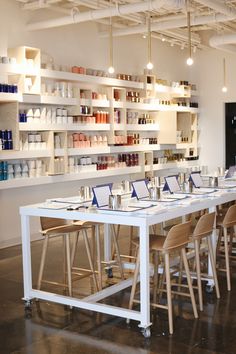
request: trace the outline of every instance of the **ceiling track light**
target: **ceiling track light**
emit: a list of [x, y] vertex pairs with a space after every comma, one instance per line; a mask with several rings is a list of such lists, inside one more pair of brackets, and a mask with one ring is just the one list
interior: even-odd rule
[[225, 93], [226, 93], [228, 89], [227, 90], [226, 79], [226, 61], [224, 57], [223, 59], [223, 83], [222, 92]]
[[151, 18], [149, 13], [147, 24], [148, 22], [148, 61], [146, 66], [148, 70], [152, 70], [153, 68], [153, 64], [151, 58], [152, 54], [151, 41]]
[[193, 63], [192, 53], [191, 38], [191, 24], [190, 11], [188, 11], [187, 14], [187, 20], [188, 36], [188, 44], [189, 56], [186, 62], [187, 62], [187, 65], [191, 66]]

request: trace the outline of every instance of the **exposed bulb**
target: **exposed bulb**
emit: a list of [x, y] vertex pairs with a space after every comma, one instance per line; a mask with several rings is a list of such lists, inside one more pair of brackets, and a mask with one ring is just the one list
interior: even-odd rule
[[222, 92], [225, 93], [227, 92], [227, 87], [225, 86], [222, 87]]
[[113, 74], [115, 71], [114, 67], [112, 66], [111, 65], [108, 69], [108, 72], [111, 74]]
[[187, 65], [191, 66], [193, 63], [193, 59], [190, 57], [189, 57], [186, 62], [187, 64]]
[[153, 64], [150, 62], [148, 62], [147, 66], [146, 66], [148, 70], [152, 70], [153, 68]]

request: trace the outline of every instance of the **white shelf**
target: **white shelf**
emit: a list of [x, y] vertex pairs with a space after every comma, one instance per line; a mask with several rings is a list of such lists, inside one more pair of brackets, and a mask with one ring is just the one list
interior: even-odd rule
[[30, 104], [41, 104], [41, 95], [37, 94], [23, 94], [20, 100], [20, 102]]
[[135, 166], [133, 167], [118, 168], [102, 170], [95, 171], [91, 171], [81, 172], [79, 174], [75, 174], [77, 173], [71, 175], [72, 178], [77, 176], [76, 180], [77, 179], [78, 179], [98, 178], [111, 176], [129, 174], [136, 173], [140, 173], [141, 171], [141, 167], [139, 166]]
[[50, 150], [41, 150], [29, 151], [25, 150], [21, 151], [9, 150], [3, 150], [1, 151], [0, 152], [0, 160], [14, 160], [28, 158], [48, 157], [52, 156]]
[[104, 177], [121, 175], [132, 174], [141, 172], [141, 166], [136, 166], [134, 167], [128, 167], [115, 169], [103, 170], [91, 172], [83, 172], [71, 174], [58, 175], [44, 176], [32, 178], [25, 178], [13, 179], [4, 181], [0, 181], [0, 190], [5, 189], [25, 187], [38, 185], [54, 183], [72, 181], [82, 180], [90, 178], [100, 178]]
[[115, 123], [113, 127], [115, 128], [113, 129], [117, 131], [121, 130], [125, 130], [125, 124], [119, 124]]
[[23, 123], [19, 123], [19, 130], [22, 131], [51, 131], [49, 130], [58, 131], [109, 131], [110, 129], [110, 124], [67, 124], [63, 125], [55, 124], [47, 124]]
[[36, 68], [32, 67], [31, 69], [29, 66], [22, 64], [2, 64], [1, 62], [0, 67], [0, 74], [15, 75], [19, 75], [23, 74], [27, 76], [37, 76], [40, 74], [40, 70]]
[[65, 149], [55, 149], [54, 152], [54, 156], [64, 156], [65, 154]]
[[23, 94], [23, 96], [20, 96], [20, 97], [19, 101], [23, 103], [32, 104], [44, 104], [60, 106], [60, 105], [67, 106], [72, 106], [79, 105], [79, 102], [77, 98], [66, 98], [55, 96], [51, 96], [35, 94]]
[[71, 81], [88, 83], [93, 84], [110, 86], [125, 87], [129, 88], [142, 89], [143, 87], [143, 83], [139, 82], [120, 80], [113, 78], [103, 77], [88, 75], [77, 74], [69, 72], [56, 71], [52, 70], [45, 69], [41, 69], [41, 77], [44, 78], [49, 78], [58, 80]]
[[160, 150], [160, 145], [158, 144], [148, 144], [146, 145], [140, 145], [122, 146], [111, 146], [111, 153], [134, 152], [138, 152], [153, 151]]
[[22, 99], [22, 95], [17, 93], [8, 93], [0, 92], [0, 102], [17, 102], [21, 100]]
[[121, 108], [119, 109], [125, 108], [125, 102], [117, 101], [113, 100], [112, 104], [113, 108]]
[[129, 131], [159, 131], [159, 129], [160, 129], [158, 124], [127, 124], [126, 126], [126, 130]]
[[92, 102], [92, 106], [94, 107], [109, 108], [110, 106], [110, 101], [108, 100], [103, 100], [93, 99]]
[[79, 105], [79, 102], [77, 98], [66, 98], [55, 96], [41, 96], [41, 104], [46, 104], [59, 105], [72, 106]]
[[180, 144], [176, 144], [176, 149], [181, 149], [194, 148], [194, 144], [192, 143], [178, 143]]
[[105, 147], [101, 147], [97, 146], [99, 147], [80, 148], [69, 148], [68, 150], [68, 154], [69, 156], [84, 155], [91, 155], [96, 154], [100, 155], [101, 154], [110, 153], [110, 148], [109, 146]]
[[26, 187], [32, 186], [45, 184], [52, 183], [54, 182], [50, 176], [41, 176], [43, 177], [26, 178], [12, 179], [4, 181], [0, 181], [0, 190], [5, 189], [15, 188]]
[[175, 162], [170, 162], [163, 164], [153, 164], [153, 166], [149, 165], [145, 165], [145, 172], [153, 171], [157, 171], [167, 169], [191, 167], [191, 166], [198, 165], [198, 160], [193, 160], [189, 161]]
[[135, 110], [155, 111], [168, 111], [183, 112], [187, 112], [196, 113], [198, 112], [198, 108], [194, 108], [185, 106], [171, 105], [164, 105], [152, 103], [141, 103], [129, 102], [125, 102], [124, 105], [125, 108]]

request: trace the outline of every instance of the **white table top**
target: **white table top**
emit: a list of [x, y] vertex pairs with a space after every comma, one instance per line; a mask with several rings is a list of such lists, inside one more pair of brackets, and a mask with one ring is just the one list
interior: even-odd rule
[[[65, 208], [55, 209], [57, 210], [42, 208], [43, 203], [25, 206], [20, 207], [20, 214], [26, 216], [39, 216], [61, 218], [72, 220], [80, 220], [89, 221], [107, 224], [118, 224], [140, 226], [145, 224], [149, 226], [155, 224], [175, 218], [204, 209], [214, 208], [216, 206], [236, 199], [236, 189], [229, 189], [227, 190], [219, 190], [213, 193], [199, 196], [188, 196], [188, 198], [175, 202], [166, 203], [162, 202], [161, 203], [150, 201], [149, 204], [153, 204], [154, 206], [143, 210], [130, 213], [115, 211], [111, 211], [107, 212], [98, 210], [94, 207], [86, 209], [72, 210], [67, 210], [65, 204]], [[134, 199], [126, 199], [126, 202], [132, 203], [132, 206], [136, 201], [137, 205], [139, 202]]]

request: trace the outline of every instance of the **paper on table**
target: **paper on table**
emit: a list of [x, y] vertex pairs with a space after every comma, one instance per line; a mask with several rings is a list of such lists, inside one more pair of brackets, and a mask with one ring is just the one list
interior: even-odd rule
[[162, 206], [156, 205], [155, 205], [149, 208], [144, 208], [137, 211], [137, 213], [142, 214], [153, 214], [162, 213], [166, 211], [168, 209]]
[[78, 196], [73, 196], [71, 197], [61, 198], [57, 198], [49, 199], [48, 201], [56, 202], [60, 203], [64, 203], [77, 204], [86, 202], [83, 200]]
[[43, 203], [39, 205], [38, 204], [38, 208], [49, 209], [57, 210], [62, 209], [67, 209], [70, 205], [69, 203], [65, 203], [61, 204], [63, 203], [51, 202], [46, 202], [44, 203]]

